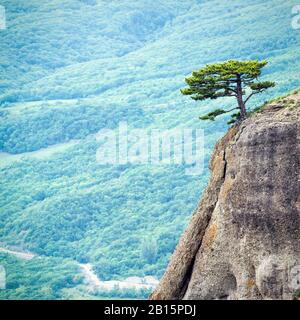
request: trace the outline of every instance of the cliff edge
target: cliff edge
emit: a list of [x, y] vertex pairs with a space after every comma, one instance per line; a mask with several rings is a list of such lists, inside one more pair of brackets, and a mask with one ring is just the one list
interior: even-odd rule
[[151, 300], [181, 299], [294, 299], [299, 289], [300, 259], [300, 92], [270, 103], [260, 111], [251, 115], [242, 123], [230, 129], [226, 135], [217, 143], [210, 163], [211, 179], [194, 214], [173, 255], [167, 270], [155, 292], [150, 296]]

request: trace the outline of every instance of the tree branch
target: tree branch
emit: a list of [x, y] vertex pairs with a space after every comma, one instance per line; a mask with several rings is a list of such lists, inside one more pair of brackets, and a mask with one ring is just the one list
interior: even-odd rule
[[239, 107], [234, 107], [236, 108], [233, 108], [229, 110], [225, 110], [226, 112], [227, 113], [233, 111], [237, 109], [239, 109]]
[[247, 98], [244, 103], [245, 104], [248, 102], [251, 97], [257, 93], [259, 92], [252, 92]]

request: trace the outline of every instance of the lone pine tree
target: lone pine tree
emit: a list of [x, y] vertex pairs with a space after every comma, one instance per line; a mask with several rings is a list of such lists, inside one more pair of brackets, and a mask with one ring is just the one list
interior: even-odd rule
[[237, 106], [231, 110], [217, 109], [199, 118], [202, 120], [215, 120], [216, 117], [222, 114], [238, 110], [238, 112], [232, 115], [232, 120], [228, 123], [233, 123], [238, 119], [242, 120], [246, 117], [247, 113], [246, 105], [252, 96], [275, 86], [275, 83], [270, 81], [258, 81], [262, 68], [266, 66], [268, 62], [252, 60], [243, 62], [232, 60], [226, 62], [207, 65], [198, 71], [194, 71], [191, 76], [185, 79], [185, 80], [189, 87], [181, 90], [181, 93], [185, 95], [191, 95], [192, 99], [197, 100], [216, 99], [220, 97], [235, 97], [237, 101]]

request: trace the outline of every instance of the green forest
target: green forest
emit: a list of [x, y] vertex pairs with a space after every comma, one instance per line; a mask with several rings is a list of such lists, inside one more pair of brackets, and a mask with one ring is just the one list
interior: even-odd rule
[[[153, 5], [153, 1], [47, 0], [0, 0], [6, 11], [7, 29], [0, 31], [0, 247], [11, 248], [32, 252], [37, 256], [28, 261], [0, 252], [0, 265], [5, 267], [7, 274], [7, 290], [0, 290], [0, 299], [73, 299], [146, 298], [149, 292], [116, 289], [112, 292], [90, 291], [78, 264], [91, 263], [94, 271], [101, 280], [120, 280], [134, 276], [153, 276], [158, 279], [163, 275], [170, 257], [199, 200], [209, 178], [209, 159], [216, 141], [227, 131], [230, 115], [222, 115], [214, 122], [199, 122], [199, 116], [213, 109], [231, 107], [233, 102], [227, 98], [210, 101], [195, 102], [181, 95], [185, 77], [206, 64], [232, 59], [245, 60], [268, 60], [269, 64], [263, 69], [262, 80], [276, 82], [276, 87], [252, 99], [248, 107], [253, 110], [268, 100], [300, 87], [299, 64], [300, 31], [291, 28], [292, 8], [297, 1], [234, 0], [229, 2], [218, 0], [203, 1], [193, 0], [180, 1], [162, 0]], [[102, 165], [96, 162], [96, 151], [100, 147], [94, 135], [103, 128], [116, 130], [120, 121], [127, 121], [129, 128], [154, 129], [188, 128], [205, 129], [205, 172], [198, 176], [185, 175], [185, 165]]]

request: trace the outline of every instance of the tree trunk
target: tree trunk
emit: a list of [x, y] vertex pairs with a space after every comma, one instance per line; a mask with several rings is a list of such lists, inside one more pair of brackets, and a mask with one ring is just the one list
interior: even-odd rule
[[237, 78], [237, 96], [238, 106], [240, 110], [241, 118], [242, 119], [244, 119], [246, 117], [247, 111], [246, 113], [246, 108], [245, 104], [243, 100], [243, 96], [242, 83], [240, 75], [238, 75]]

